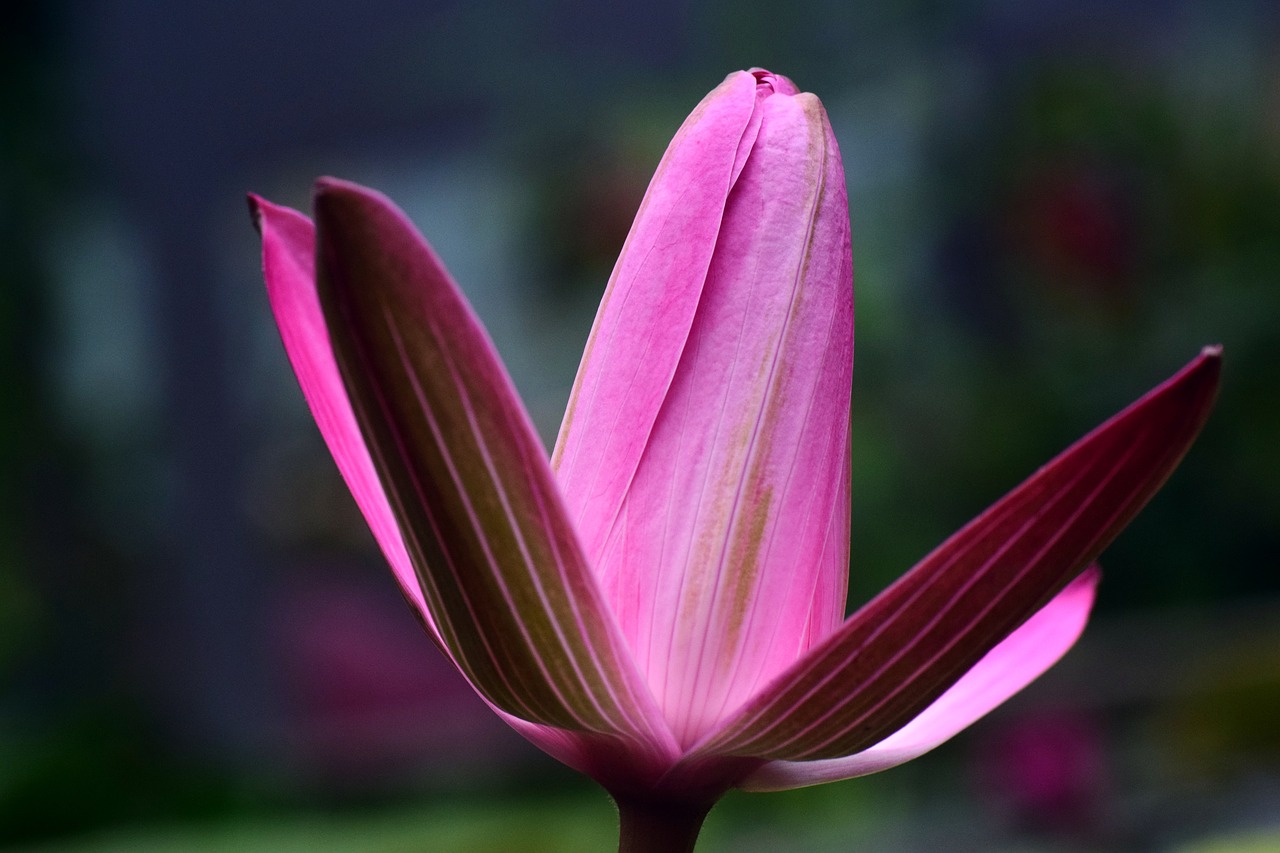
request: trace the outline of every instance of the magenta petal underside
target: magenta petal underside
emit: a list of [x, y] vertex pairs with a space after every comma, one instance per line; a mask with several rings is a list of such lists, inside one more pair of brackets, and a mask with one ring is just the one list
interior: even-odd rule
[[1095, 595], [1099, 574], [1095, 567], [1081, 574], [1032, 617], [992, 649], [956, 683], [906, 725], [872, 747], [847, 757], [808, 761], [769, 761], [742, 781], [738, 787], [754, 791], [783, 790], [851, 778], [885, 770], [915, 758], [945, 742], [1021, 690], [1061, 658], [1077, 640], [1086, 625]]
[[847, 620], [841, 628], [750, 701], [722, 730], [698, 747], [696, 754], [728, 754], [794, 761], [839, 758], [865, 750], [907, 724], [1094, 559], [1169, 476], [1204, 423], [1216, 392], [1220, 368], [1220, 348], [1208, 348], [1183, 370], [1076, 443], [944, 543], [918, 565]]
[[[318, 185], [315, 283], [331, 347], [347, 393], [334, 383], [321, 353], [303, 381], [309, 396], [339, 411], [347, 399], [385, 496], [360, 503], [376, 532], [384, 529], [394, 555], [396, 538], [386, 528], [388, 507], [412, 568], [411, 600], [422, 602], [437, 640], [480, 693], [496, 707], [525, 721], [637, 740], [657, 755], [672, 750], [670, 737], [587, 570], [539, 442], [480, 325], [430, 249], [398, 210], [376, 193], [334, 180]], [[363, 461], [346, 452], [350, 425], [341, 419], [325, 436], [360, 485], [373, 492]], [[282, 327], [314, 323], [312, 297], [276, 303]], [[292, 229], [281, 241], [300, 245], [306, 236], [301, 219], [259, 206], [259, 216]], [[300, 264], [274, 270], [268, 262], [267, 275], [305, 276]], [[281, 286], [296, 292], [307, 287], [302, 283]]]
[[315, 230], [311, 221], [299, 213], [252, 195], [250, 201], [255, 222], [262, 236], [264, 273], [268, 295], [286, 350], [306, 400], [337, 465], [382, 550], [405, 597], [411, 602], [433, 640], [440, 644], [434, 621], [427, 609], [395, 519], [352, 410], [333, 353], [315, 285]]
[[[453, 654], [442, 641], [426, 604], [414, 569], [356, 419], [333, 352], [315, 284], [315, 227], [309, 219], [295, 211], [250, 195], [252, 214], [262, 237], [264, 273], [270, 302], [287, 353], [307, 402], [336, 463], [390, 565], [401, 590], [429, 634], [447, 658], [453, 661]], [[490, 702], [490, 706], [517, 731], [552, 755], [583, 772], [590, 773], [600, 765], [597, 757], [584, 749], [583, 739], [574, 733], [532, 723], [502, 711]]]

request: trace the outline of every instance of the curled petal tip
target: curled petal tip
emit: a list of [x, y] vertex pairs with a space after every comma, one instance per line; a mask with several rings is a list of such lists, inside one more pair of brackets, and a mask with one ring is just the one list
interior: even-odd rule
[[772, 72], [767, 69], [759, 67], [752, 67], [748, 72], [756, 79], [757, 84], [766, 83], [772, 86], [773, 90], [778, 94], [791, 95], [799, 94], [800, 90], [791, 79], [783, 75]]

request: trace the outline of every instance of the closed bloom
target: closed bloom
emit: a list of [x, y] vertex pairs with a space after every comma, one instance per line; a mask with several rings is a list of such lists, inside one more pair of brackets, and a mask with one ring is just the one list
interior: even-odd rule
[[955, 734], [1041, 674], [1073, 644], [1088, 617], [1098, 576], [1091, 563], [1170, 474], [1205, 421], [1218, 384], [1219, 350], [1209, 347], [1181, 371], [1079, 441], [937, 548], [876, 598], [846, 618], [853, 302], [848, 207], [839, 152], [821, 103], [785, 78], [760, 71], [734, 73], [702, 101], [678, 132], [653, 178], [601, 303], [550, 463], [487, 336], [433, 251], [396, 207], [376, 192], [329, 178], [316, 184], [313, 219], [253, 197], [271, 305], [307, 401], [398, 582], [431, 638], [496, 713], [543, 750], [600, 782], [620, 805], [624, 849], [690, 850], [705, 813], [728, 788], [782, 789], [863, 775], [915, 758]]

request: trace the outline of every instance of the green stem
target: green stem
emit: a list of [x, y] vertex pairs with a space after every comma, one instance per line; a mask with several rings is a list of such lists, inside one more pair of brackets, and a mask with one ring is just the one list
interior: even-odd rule
[[620, 819], [620, 832], [619, 853], [692, 853], [699, 833], [711, 806], [694, 806], [689, 804], [615, 797]]

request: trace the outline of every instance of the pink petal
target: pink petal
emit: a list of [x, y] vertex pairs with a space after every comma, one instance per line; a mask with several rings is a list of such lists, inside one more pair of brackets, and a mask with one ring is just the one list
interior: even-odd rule
[[390, 565], [402, 591], [425, 624], [429, 634], [440, 644], [439, 636], [424, 600], [394, 517], [357, 424], [333, 354], [315, 286], [315, 231], [312, 222], [297, 212], [250, 195], [251, 211], [262, 238], [264, 274], [269, 298], [287, 354], [297, 376], [305, 398], [338, 467]]
[[857, 613], [836, 632], [740, 710], [733, 720], [697, 749], [697, 754], [741, 755], [794, 761], [844, 757], [866, 749], [909, 723], [991, 649], [1081, 571], [1113, 539], [1173, 471], [1207, 418], [1219, 382], [1220, 348], [1208, 348], [1178, 374], [1086, 436], [969, 524]]
[[[641, 403], [607, 396], [571, 414], [562, 443], [562, 481], [596, 547], [597, 571], [640, 666], [681, 743], [690, 744], [840, 622], [848, 557], [848, 427], [852, 358], [852, 280], [847, 202], [838, 150], [820, 103], [811, 95], [776, 94], [767, 75], [756, 89], [746, 145], [690, 172], [661, 169], [650, 197], [691, 186], [711, 199], [727, 197], [722, 218], [712, 205], [693, 226], [718, 226], [718, 234], [687, 238], [679, 246], [715, 245], [707, 269], [686, 270], [674, 285], [622, 264], [614, 288], [629, 287], [626, 306], [615, 291], [608, 295], [583, 367], [584, 378], [609, 368], [643, 378], [653, 364], [680, 355], [668, 387]], [[684, 310], [695, 308], [687, 337], [601, 351], [595, 343], [634, 332], [630, 311], [666, 302], [671, 293]], [[603, 446], [590, 448], [594, 470], [585, 485], [578, 477], [590, 440]], [[678, 164], [693, 142], [677, 137], [667, 161]], [[740, 94], [733, 88], [708, 99], [717, 109]], [[633, 386], [600, 381], [607, 392], [622, 393]], [[646, 257], [661, 258], [673, 249], [657, 244]], [[731, 164], [739, 176], [729, 190], [724, 179]], [[684, 136], [703, 131], [696, 113]], [[634, 233], [648, 235], [645, 209]]]
[[684, 349], [712, 257], [728, 192], [740, 171], [739, 150], [749, 150], [758, 129], [756, 82], [750, 73], [737, 72], [705, 98], [680, 128], [653, 178], [604, 295], [573, 388], [551, 463], [590, 562], [600, 571], [600, 559]]
[[[452, 661], [452, 654], [441, 640], [426, 605], [398, 527], [358, 427], [333, 354], [315, 286], [315, 231], [312, 222], [300, 213], [250, 195], [251, 212], [262, 237], [264, 274], [270, 301], [283, 342], [307, 402], [338, 467], [390, 565], [402, 592], [441, 651]], [[589, 752], [575, 741], [575, 734], [523, 721], [494, 707], [495, 711], [521, 734], [552, 755], [587, 773]]]
[[751, 791], [781, 790], [852, 778], [884, 770], [915, 758], [935, 748], [1010, 698], [1060, 659], [1075, 642], [1085, 627], [1095, 596], [1098, 575], [1096, 567], [1082, 574], [1020, 627], [989, 651], [977, 664], [908, 724], [872, 747], [851, 756], [811, 761], [770, 761], [741, 782], [740, 786]]
[[[251, 210], [263, 241], [264, 274], [270, 301], [286, 351], [314, 417], [340, 471], [388, 561], [406, 599], [411, 603], [425, 628], [442, 652], [452, 660], [452, 656], [441, 640], [426, 605], [398, 527], [358, 427], [333, 354], [314, 284], [315, 232], [312, 222], [298, 212], [250, 195]], [[574, 742], [574, 734], [520, 720], [494, 708], [517, 731], [554, 756], [568, 758], [585, 765], [577, 768], [586, 772], [584, 750]]]
[[[395, 517], [436, 636], [479, 692], [496, 707], [523, 720], [639, 738], [653, 752], [666, 754], [672, 747], [666, 731], [585, 566], [538, 441], [482, 328], [430, 249], [398, 210], [376, 193], [329, 180], [317, 188], [317, 290], [351, 405], [386, 493], [385, 506], [372, 501], [371, 523], [382, 524], [388, 506]], [[331, 374], [313, 370], [303, 383], [319, 384], [324, 396], [341, 397]], [[273, 220], [291, 222], [295, 236], [304, 229], [276, 209]]]

